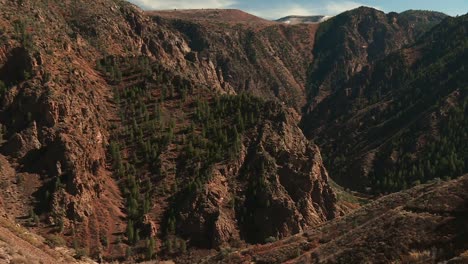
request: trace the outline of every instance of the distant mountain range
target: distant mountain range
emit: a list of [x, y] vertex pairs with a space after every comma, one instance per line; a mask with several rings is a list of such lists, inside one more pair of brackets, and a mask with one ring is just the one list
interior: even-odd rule
[[288, 24], [292, 24], [311, 23], [319, 23], [325, 21], [331, 17], [329, 16], [318, 15], [314, 16], [298, 16], [292, 15], [290, 16], [286, 16], [275, 21], [280, 22], [282, 22]]

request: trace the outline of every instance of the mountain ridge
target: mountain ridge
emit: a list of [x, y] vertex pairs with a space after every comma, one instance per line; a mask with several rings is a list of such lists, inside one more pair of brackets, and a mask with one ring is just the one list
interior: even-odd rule
[[342, 218], [328, 222], [318, 227], [292, 237], [265, 245], [252, 246], [244, 250], [218, 254], [206, 259], [201, 263], [217, 263], [221, 262], [238, 263], [252, 262], [273, 263], [285, 262], [290, 263], [357, 263], [369, 261], [383, 263], [398, 261], [405, 263], [436, 263], [442, 261], [447, 261], [453, 263], [465, 263], [468, 259], [467, 240], [463, 237], [468, 230], [465, 222], [467, 215], [466, 202], [468, 198], [464, 192], [467, 185], [468, 176], [465, 175], [456, 180], [445, 182], [435, 182], [419, 186], [403, 192], [386, 196], [366, 205]]
[[[135, 262], [158, 259], [189, 263], [210, 259], [215, 250], [225, 256], [231, 247], [249, 253], [252, 244], [265, 244], [265, 254], [277, 253], [268, 250], [269, 246], [302, 236], [306, 230], [319, 230], [322, 226], [349, 225], [348, 220], [357, 216], [350, 213], [365, 203], [329, 180], [328, 169], [335, 180], [337, 164], [330, 162], [338, 155], [326, 144], [335, 132], [344, 131], [328, 124], [322, 131], [332, 131], [317, 139], [315, 126], [322, 125], [323, 119], [314, 117], [315, 110], [325, 109], [326, 117], [331, 113], [324, 102], [339, 110], [341, 95], [350, 86], [360, 99], [379, 98], [367, 85], [383, 79], [390, 90], [402, 83], [409, 89], [400, 91], [402, 100], [418, 90], [404, 82], [409, 74], [405, 65], [429, 64], [414, 82], [435, 79], [443, 87], [444, 82], [463, 85], [461, 46], [463, 27], [456, 26], [463, 18], [446, 19], [449, 31], [425, 31], [440, 19], [440, 15], [429, 13], [386, 14], [372, 9], [360, 8], [335, 17], [321, 24], [286, 25], [261, 19], [236, 10], [168, 11], [146, 12], [124, 1], [24, 1], [2, 1], [0, 21], [0, 188], [0, 211], [13, 221], [44, 237], [54, 247], [73, 247], [77, 259], [85, 255], [99, 261]], [[465, 182], [463, 178], [449, 183], [439, 183], [429, 187], [416, 187], [406, 193], [444, 195], [453, 189], [454, 206], [465, 199], [453, 185]], [[447, 118], [443, 110], [440, 116], [462, 148], [464, 134], [457, 133], [464, 120], [457, 109]], [[384, 198], [385, 203], [356, 210], [378, 214], [409, 195], [402, 193]], [[375, 177], [376, 195], [384, 192], [402, 178], [397, 174], [383, 180]], [[392, 253], [390, 259], [402, 259], [409, 250], [396, 247], [381, 249]], [[464, 92], [449, 95], [443, 105], [460, 105]], [[330, 53], [344, 57], [342, 64], [327, 68]], [[287, 253], [309, 258], [308, 253], [315, 248], [291, 250]], [[457, 69], [449, 76], [443, 66], [447, 63]], [[451, 156], [456, 168], [463, 152]], [[280, 260], [274, 256], [258, 260], [269, 263]], [[421, 45], [417, 40], [422, 36], [432, 45]], [[427, 57], [427, 53], [438, 54], [434, 62]], [[436, 220], [425, 223], [431, 228], [440, 223]], [[348, 103], [352, 106], [358, 101], [350, 95]], [[330, 246], [320, 259], [328, 260]], [[328, 86], [334, 77], [339, 86]], [[425, 103], [433, 103], [424, 96], [418, 96]], [[419, 229], [408, 224], [408, 232]], [[346, 251], [337, 257], [349, 258]], [[428, 248], [436, 243], [427, 239]], [[439, 199], [445, 206], [449, 200]]]
[[250, 24], [254, 25], [259, 24], [274, 24], [274, 22], [261, 18], [238, 9], [189, 9], [183, 10], [180, 9], [176, 10], [158, 10], [144, 11], [150, 15], [156, 15], [168, 18], [175, 18], [196, 21], [206, 21], [219, 23], [244, 24]]
[[[335, 162], [337, 170], [331, 170], [338, 175], [333, 178], [341, 180], [341, 184], [359, 187], [361, 191], [368, 187], [376, 188], [383, 192], [382, 186], [378, 187], [374, 185], [388, 185], [382, 183], [383, 179], [392, 181], [391, 185], [400, 186], [392, 189], [408, 187], [415, 182], [423, 181], [438, 176], [430, 170], [417, 167], [420, 172], [408, 172], [403, 165], [394, 172], [388, 169], [399, 164], [411, 164], [418, 167], [420, 159], [416, 154], [420, 152], [428, 152], [424, 146], [428, 146], [430, 141], [439, 142], [446, 128], [444, 113], [455, 111], [463, 112], [466, 96], [463, 87], [464, 78], [460, 72], [464, 70], [463, 63], [459, 60], [466, 55], [456, 47], [465, 45], [458, 35], [464, 31], [463, 22], [466, 16], [457, 18], [448, 18], [420, 37], [414, 44], [395, 51], [362, 71], [354, 75], [349, 82], [335, 87], [346, 88], [341, 91], [336, 91], [315, 110], [312, 110], [314, 123], [310, 131], [315, 131], [317, 141], [324, 143], [323, 148], [341, 153], [339, 157], [335, 157], [327, 163], [329, 168]], [[432, 84], [421, 85], [425, 79], [446, 79], [445, 74], [439, 72], [424, 76], [424, 69], [438, 67], [440, 71], [449, 70], [443, 67], [447, 62], [456, 77], [449, 76], [444, 82], [450, 83], [449, 87], [439, 86], [435, 80]], [[324, 112], [329, 112], [333, 117], [327, 121], [330, 126], [329, 130], [319, 121]], [[360, 133], [349, 133], [344, 136], [334, 134], [329, 131], [347, 131], [348, 130], [360, 131]], [[413, 153], [404, 163], [401, 159], [403, 154], [398, 148], [405, 149], [406, 155]], [[380, 180], [365, 179], [369, 174], [381, 176]], [[414, 137], [413, 142], [403, 140], [400, 133], [405, 133], [406, 137]], [[445, 147], [436, 144], [433, 148], [434, 152], [442, 151]], [[330, 106], [340, 104], [343, 108], [330, 110]], [[405, 180], [402, 175], [410, 174], [413, 180]], [[459, 167], [464, 171], [462, 162], [452, 161]], [[424, 162], [429, 161], [434, 164], [434, 158], [425, 157]], [[457, 125], [465, 127], [462, 117]], [[459, 128], [449, 128], [458, 135]], [[452, 175], [452, 172], [447, 171], [438, 173]], [[349, 166], [343, 164], [349, 156]], [[464, 157], [463, 152], [453, 151]], [[401, 178], [395, 183], [395, 176]], [[320, 136], [331, 137], [326, 140]], [[425, 164], [425, 168], [433, 166]], [[431, 98], [434, 93], [439, 95]], [[302, 124], [307, 120], [306, 115]], [[389, 170], [384, 173], [383, 168]], [[430, 36], [436, 34], [436, 38]]]
[[[223, 45], [208, 38], [190, 35], [186, 28], [196, 27], [207, 34], [220, 34], [208, 31], [204, 24], [188, 23], [151, 16], [124, 2], [101, 0], [88, 3], [83, 1], [57, 2], [8, 2], [1, 10], [7, 17], [21, 10], [25, 17], [21, 20], [2, 19], [2, 48], [0, 54], [1, 97], [3, 102], [0, 117], [4, 141], [1, 150], [6, 158], [3, 168], [12, 168], [3, 178], [4, 186], [12, 186], [15, 192], [2, 194], [11, 207], [10, 216], [45, 236], [52, 234], [61, 239], [59, 244], [71, 247], [95, 259], [139, 261], [156, 257], [172, 258], [188, 250], [197, 252], [230, 244], [264, 241], [271, 236], [284, 237], [345, 213], [330, 185], [317, 147], [307, 141], [297, 125], [297, 111], [278, 102], [279, 95], [287, 90], [279, 85], [277, 94], [268, 86], [273, 80], [262, 75], [245, 75], [246, 70], [269, 66], [260, 55], [280, 52], [283, 43], [297, 51], [277, 55], [279, 68], [271, 68], [273, 73], [286, 75], [290, 64], [282, 62], [295, 57], [307, 59], [291, 39], [292, 32], [281, 27], [274, 27], [258, 33], [244, 28], [241, 36], [232, 35], [233, 45], [240, 55], [229, 65], [230, 56], [210, 56], [209, 48]], [[271, 102], [259, 100], [243, 94], [247, 91], [267, 94]], [[269, 218], [274, 209], [283, 213], [265, 223], [249, 220]], [[310, 44], [315, 28], [307, 27], [311, 34], [304, 36], [305, 47]], [[304, 87], [292, 77], [289, 82], [300, 90]], [[272, 33], [283, 37], [271, 39], [271, 45], [265, 45]], [[222, 71], [246, 78], [239, 81]], [[287, 175], [293, 175], [297, 181], [290, 181]], [[291, 167], [292, 162], [301, 166]]]

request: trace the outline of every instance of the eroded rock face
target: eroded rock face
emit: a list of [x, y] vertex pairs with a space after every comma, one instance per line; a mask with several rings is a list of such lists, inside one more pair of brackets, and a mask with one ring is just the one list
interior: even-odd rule
[[[294, 108], [299, 112], [305, 103], [305, 90], [307, 65], [312, 62], [313, 58], [311, 53], [314, 43], [314, 38], [318, 25], [305, 24], [292, 26], [287, 26], [259, 19], [254, 26], [245, 25], [239, 28], [238, 23], [221, 23], [214, 21], [209, 21], [212, 17], [202, 16], [196, 19], [185, 13], [157, 11], [147, 12], [160, 27], [167, 27], [174, 35], [164, 32], [164, 46], [154, 41], [147, 45], [155, 57], [167, 57], [159, 51], [164, 50], [173, 58], [171, 64], [177, 61], [179, 67], [185, 72], [196, 78], [201, 82], [223, 93], [238, 93], [247, 91], [260, 97], [278, 101]], [[221, 20], [231, 16], [230, 11], [224, 9], [223, 14], [217, 14]]]
[[[411, 44], [427, 30], [446, 18], [445, 14], [433, 12], [422, 12], [414, 11], [413, 15], [411, 11], [399, 14], [393, 13], [388, 14], [372, 8], [362, 7], [343, 13], [323, 23], [318, 32], [314, 50], [314, 61], [309, 70], [309, 80], [307, 87], [309, 96], [303, 122], [307, 123], [309, 116], [316, 108], [327, 104], [326, 98], [339, 97], [345, 100], [346, 89], [353, 90], [353, 94], [359, 93], [353, 84], [346, 84], [349, 80], [360, 73], [365, 73], [375, 62], [406, 45]], [[306, 126], [306, 136], [309, 132]], [[309, 124], [313, 126], [312, 120]]]
[[[68, 16], [54, 9], [55, 3], [50, 3], [47, 9], [33, 6], [29, 0], [22, 5], [12, 2], [2, 5], [0, 26], [9, 30], [1, 32], [2, 41], [0, 59], [0, 78], [7, 86], [6, 93], [1, 95], [0, 119], [4, 142], [0, 153], [5, 154], [17, 173], [25, 171], [37, 176], [25, 183], [27, 190], [34, 194], [30, 199], [39, 199], [38, 203], [17, 200], [12, 206], [23, 210], [12, 211], [13, 217], [24, 217], [24, 212], [35, 210], [41, 219], [48, 219], [47, 224], [39, 223], [38, 231], [48, 233], [51, 227], [56, 228], [63, 222], [63, 230], [70, 230], [73, 225], [77, 236], [87, 238], [82, 241], [82, 246], [90, 249], [90, 255], [95, 254], [99, 244], [99, 236], [110, 230], [120, 231], [118, 225], [123, 214], [120, 210], [121, 201], [120, 192], [106, 168], [106, 145], [108, 138], [107, 128], [108, 112], [105, 98], [110, 93], [101, 77], [95, 73], [94, 57], [99, 54], [82, 36], [76, 41], [66, 34]], [[16, 22], [5, 17], [15, 17], [17, 13], [25, 14]], [[106, 5], [103, 1], [97, 1], [99, 6]], [[60, 43], [55, 43], [52, 39], [61, 39]], [[108, 239], [113, 240], [111, 233]]]
[[268, 238], [280, 238], [301, 232], [304, 228], [316, 225], [339, 216], [336, 196], [328, 182], [328, 175], [323, 165], [318, 147], [307, 141], [294, 121], [293, 113], [289, 112], [278, 105], [272, 105], [273, 110], [272, 119], [261, 123], [245, 141], [242, 153], [235, 162], [217, 168], [211, 181], [205, 185], [204, 190], [188, 200], [186, 207], [182, 208], [180, 230], [184, 234], [196, 239], [191, 240], [195, 245], [213, 247], [219, 247], [232, 241], [240, 239], [253, 243], [263, 243]]
[[32, 122], [30, 127], [18, 133], [15, 133], [2, 148], [4, 153], [13, 157], [20, 158], [24, 157], [28, 152], [35, 150], [39, 150], [41, 147], [41, 143], [39, 142], [36, 122]]
[[[258, 141], [250, 153], [251, 157], [247, 166], [255, 166], [260, 163], [259, 174], [251, 173], [246, 175], [255, 186], [259, 176], [264, 186], [257, 195], [255, 191], [246, 195], [245, 206], [253, 212], [250, 218], [254, 224], [249, 221], [245, 221], [245, 235], [249, 236], [252, 231], [256, 230], [261, 234], [254, 235], [255, 239], [265, 239], [269, 237], [282, 237], [299, 232], [305, 227], [312, 226], [337, 216], [336, 198], [328, 182], [328, 176], [322, 162], [318, 148], [307, 141], [300, 130], [294, 123], [291, 113], [279, 110], [274, 121], [265, 123], [259, 130]], [[263, 204], [263, 209], [257, 210]]]
[[219, 255], [202, 263], [243, 263], [250, 262], [273, 263], [362, 263], [380, 261], [384, 263], [400, 262], [405, 263], [413, 263], [419, 261], [430, 263], [446, 262], [451, 263], [466, 263], [468, 249], [466, 235], [468, 231], [467, 218], [468, 213], [466, 188], [468, 187], [468, 174], [456, 180], [421, 185], [408, 190], [381, 198], [341, 218], [330, 221], [318, 228], [308, 229], [304, 233], [263, 246], [252, 246], [245, 250], [243, 254], [236, 252], [227, 256]]
[[[48, 225], [39, 224], [38, 230], [45, 233], [62, 225], [64, 230], [74, 230], [83, 247], [91, 250], [90, 255], [100, 255], [103, 234], [111, 244], [120, 240], [117, 234], [126, 232], [125, 204], [106, 158], [106, 149], [110, 135], [110, 123], [119, 119], [111, 87], [104, 73], [97, 70], [96, 61], [108, 56], [121, 57], [144, 57], [161, 64], [165, 70], [179, 74], [192, 85], [206, 88], [210, 95], [249, 93], [282, 103], [271, 104], [272, 115], [245, 136], [241, 153], [236, 160], [214, 166], [212, 180], [182, 206], [176, 231], [193, 244], [208, 247], [218, 247], [233, 241], [264, 242], [266, 238], [287, 236], [336, 216], [334, 194], [329, 187], [318, 149], [306, 140], [297, 126], [298, 114], [285, 108], [292, 107], [298, 112], [304, 103], [305, 64], [309, 63], [316, 25], [291, 27], [262, 25], [260, 32], [230, 26], [227, 33], [219, 32], [202, 23], [187, 23], [200, 29], [198, 39], [174, 25], [172, 20], [154, 17], [127, 3], [104, 0], [88, 2], [79, 0], [65, 3], [53, 1], [45, 8], [33, 5], [27, 0], [20, 7], [15, 1], [3, 6], [1, 12], [11, 15], [20, 12], [39, 26], [35, 29], [26, 28], [35, 51], [16, 47], [22, 45], [15, 36], [7, 36], [10, 44], [0, 51], [0, 78], [6, 76], [4, 65], [19, 62], [15, 76], [3, 98], [0, 115], [0, 123], [7, 128], [5, 149], [2, 153], [6, 154], [17, 171], [24, 169], [40, 176], [35, 192], [44, 203], [37, 207]], [[160, 232], [161, 219], [151, 215], [143, 222], [144, 234], [154, 235]], [[8, 19], [0, 19], [0, 28], [15, 30]], [[105, 254], [121, 257], [122, 252], [115, 247], [110, 247]], [[174, 86], [188, 86], [179, 79], [172, 80]], [[62, 234], [71, 243], [72, 237]], [[252, 233], [251, 229], [259, 229], [258, 233]], [[291, 52], [283, 52], [286, 46]]]
[[186, 204], [183, 208], [181, 214], [182, 223], [180, 225], [181, 233], [192, 238], [191, 242], [195, 245], [207, 247], [218, 247], [232, 239], [236, 238], [239, 239], [239, 231], [233, 213], [232, 208], [229, 208], [229, 201], [232, 195], [229, 189], [226, 177], [217, 171], [211, 181], [205, 185], [204, 190], [188, 199]]

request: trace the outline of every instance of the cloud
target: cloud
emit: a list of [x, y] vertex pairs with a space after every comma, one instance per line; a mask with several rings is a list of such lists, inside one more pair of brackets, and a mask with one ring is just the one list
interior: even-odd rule
[[325, 15], [334, 15], [353, 9], [357, 8], [364, 5], [360, 3], [351, 1], [341, 1], [339, 2], [331, 2], [327, 3], [323, 9]]
[[239, 8], [244, 10], [257, 16], [269, 19], [277, 19], [289, 15], [300, 15], [304, 16], [311, 15], [323, 15], [332, 16], [364, 5], [364, 4], [350, 0], [326, 0], [314, 1], [314, 3], [300, 3], [292, 1], [282, 1], [279, 3], [275, 1], [271, 3], [267, 1], [269, 0], [256, 2], [254, 8], [242, 9], [246, 6], [246, 2], [253, 1], [255, 0], [128, 0], [131, 2], [139, 6], [144, 9], [191, 9], [214, 8]]
[[237, 3], [233, 0], [205, 0], [201, 1], [187, 0], [128, 0], [131, 2], [139, 6], [144, 9], [191, 9], [214, 8], [226, 8], [231, 7]]
[[280, 6], [268, 8], [260, 10], [252, 9], [254, 10], [246, 10], [246, 11], [259, 17], [261, 17], [269, 19], [276, 19], [289, 15], [294, 15], [305, 16], [314, 14], [310, 8], [305, 7], [298, 4], [285, 4], [284, 6]]
[[[358, 2], [350, 1], [323, 1], [322, 3], [308, 4], [287, 3], [277, 6], [260, 10], [255, 9], [247, 11], [255, 15], [266, 18], [271, 19], [275, 19], [283, 17], [289, 15], [297, 15], [301, 16], [314, 15], [323, 15], [332, 16], [361, 6], [365, 6], [367, 5]], [[380, 8], [374, 6], [370, 6], [379, 10]]]

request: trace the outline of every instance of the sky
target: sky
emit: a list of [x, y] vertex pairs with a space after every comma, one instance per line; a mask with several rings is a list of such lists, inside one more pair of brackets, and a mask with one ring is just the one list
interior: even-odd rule
[[144, 9], [190, 9], [213, 8], [231, 8], [240, 9], [258, 16], [269, 19], [275, 19], [290, 15], [335, 15], [348, 10], [361, 6], [366, 6], [373, 7], [386, 12], [400, 12], [411, 9], [433, 10], [445, 13], [452, 16], [461, 15], [468, 13], [468, 0], [291, 0], [287, 1], [281, 0], [128, 0]]

